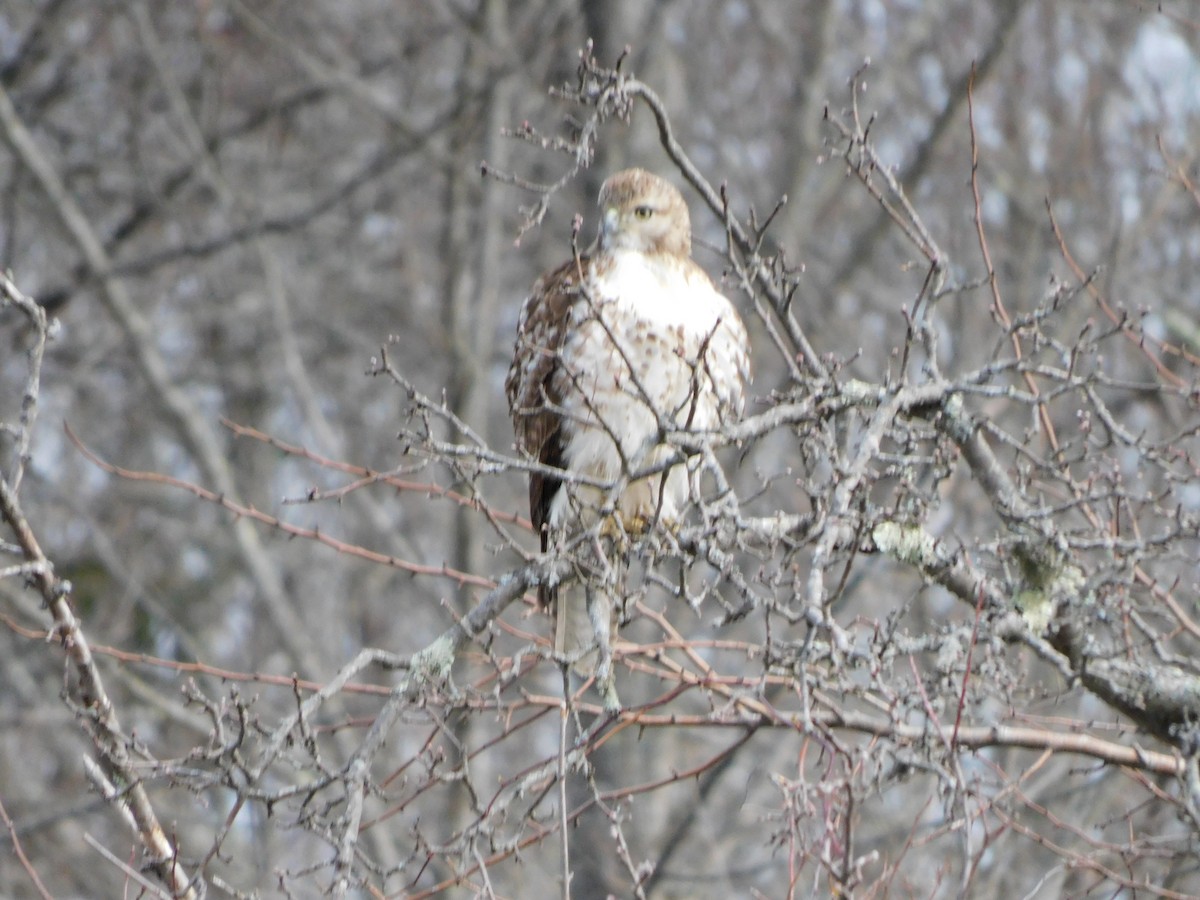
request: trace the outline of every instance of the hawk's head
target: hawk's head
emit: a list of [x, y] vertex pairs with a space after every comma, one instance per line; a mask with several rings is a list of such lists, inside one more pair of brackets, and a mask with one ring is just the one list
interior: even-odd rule
[[602, 214], [599, 242], [602, 251], [626, 249], [649, 253], [664, 253], [688, 257], [690, 253], [690, 223], [687, 205], [678, 189], [667, 181], [642, 169], [633, 168], [616, 173], [604, 182], [599, 195], [599, 204]]

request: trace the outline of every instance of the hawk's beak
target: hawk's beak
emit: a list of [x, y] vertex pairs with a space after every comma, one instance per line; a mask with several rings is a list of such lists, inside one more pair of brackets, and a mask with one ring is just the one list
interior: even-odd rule
[[607, 207], [604, 212], [601, 224], [601, 233], [602, 241], [607, 242], [616, 234], [618, 228], [619, 218], [619, 210], [615, 207]]

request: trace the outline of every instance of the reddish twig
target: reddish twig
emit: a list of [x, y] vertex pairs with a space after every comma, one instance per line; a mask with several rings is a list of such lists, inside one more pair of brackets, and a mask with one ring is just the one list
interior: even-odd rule
[[[1002, 299], [997, 276], [991, 256], [982, 215], [982, 204], [978, 178], [979, 156], [977, 133], [974, 117], [974, 90], [975, 70], [973, 65], [966, 91], [971, 154], [970, 182], [974, 207], [973, 216], [977, 238], [987, 274], [987, 282], [992, 296], [993, 312], [1005, 329], [1009, 331], [1016, 359], [1023, 359], [1023, 351], [1019, 334], [1012, 326], [1011, 318]], [[1038, 417], [1051, 449], [1057, 454], [1059, 450], [1059, 442], [1045, 402], [1040, 399], [1040, 392], [1033, 374], [1027, 371], [1023, 375], [1023, 379], [1037, 402]]]
[[334, 538], [315, 528], [307, 528], [293, 525], [251, 506], [240, 504], [223, 495], [190, 482], [160, 473], [127, 469], [105, 461], [83, 443], [66, 422], [63, 427], [69, 438], [87, 459], [102, 470], [126, 480], [154, 483], [177, 488], [188, 492], [201, 499], [223, 508], [237, 516], [261, 523], [291, 536], [313, 541], [329, 547], [339, 553], [418, 575], [450, 578], [460, 587], [467, 585], [489, 589], [495, 587], [495, 581], [455, 569], [445, 564], [431, 565], [416, 563]]
[[0, 818], [8, 832], [14, 852], [32, 882], [40, 897], [44, 900], [53, 900], [52, 896], [46, 888], [38, 873], [29, 860], [25, 853], [14, 823], [7, 812], [1, 799], [0, 801]]

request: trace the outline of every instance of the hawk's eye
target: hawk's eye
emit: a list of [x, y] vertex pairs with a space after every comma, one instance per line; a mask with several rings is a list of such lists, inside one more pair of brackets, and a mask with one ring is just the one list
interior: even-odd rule
[[654, 212], [651, 207], [646, 205], [640, 205], [634, 208], [634, 214], [637, 219], [644, 220], [650, 219]]

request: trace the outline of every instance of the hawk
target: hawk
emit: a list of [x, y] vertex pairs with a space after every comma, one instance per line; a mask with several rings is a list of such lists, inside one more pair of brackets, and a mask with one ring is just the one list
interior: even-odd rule
[[[608, 177], [599, 194], [600, 230], [592, 249], [538, 278], [520, 313], [514, 357], [506, 379], [506, 391], [519, 451], [528, 459], [564, 472], [533, 471], [528, 485], [531, 517], [544, 553], [554, 542], [599, 524], [603, 534], [641, 534], [656, 523], [671, 525], [679, 520], [689, 503], [689, 470], [683, 462], [663, 469], [675, 452], [664, 441], [670, 430], [712, 431], [741, 416], [750, 371], [748, 334], [735, 309], [691, 256], [689, 210], [680, 192], [669, 182], [641, 169], [628, 169]], [[596, 597], [595, 592], [541, 587], [538, 598], [556, 607], [555, 652], [583, 673], [606, 677], [612, 598]]]

